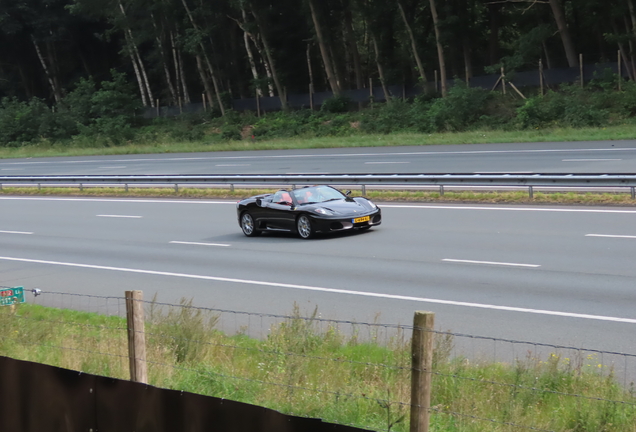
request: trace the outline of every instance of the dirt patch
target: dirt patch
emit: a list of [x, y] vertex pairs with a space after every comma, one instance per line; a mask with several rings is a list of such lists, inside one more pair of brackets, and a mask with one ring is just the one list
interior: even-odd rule
[[247, 140], [252, 138], [252, 132], [254, 128], [254, 126], [252, 125], [246, 125], [248, 126], [244, 126], [241, 131], [241, 139], [243, 140]]

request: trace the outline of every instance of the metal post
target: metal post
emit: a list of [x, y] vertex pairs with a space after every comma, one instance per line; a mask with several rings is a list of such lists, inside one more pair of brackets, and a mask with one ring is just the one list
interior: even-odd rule
[[130, 376], [131, 381], [147, 384], [148, 380], [146, 356], [144, 318], [143, 299], [143, 291], [125, 291], [127, 319]]
[[79, 187], [80, 191], [83, 191], [83, 184], [81, 183], [80, 182]]
[[363, 197], [364, 196], [366, 196], [366, 187], [363, 183], [363, 185], [361, 185], [361, 189]]
[[174, 188], [175, 193], [178, 193], [179, 191], [178, 185], [179, 184], [175, 183]]
[[129, 190], [127, 182], [125, 185], [125, 192], [128, 192]]
[[434, 337], [434, 312], [416, 311], [414, 317], [412, 341], [411, 409], [410, 416], [410, 432], [428, 432], [430, 420], [430, 410]]
[[234, 184], [230, 184], [230, 191], [233, 192], [234, 192], [235, 188], [234, 190]]
[[533, 197], [533, 186], [529, 186], [529, 197], [532, 201]]
[[636, 187], [633, 187], [632, 185], [631, 190], [631, 197], [632, 199], [636, 199]]
[[38, 191], [41, 190], [41, 185], [42, 184], [38, 183]]
[[440, 196], [444, 196], [444, 185], [440, 185], [439, 190], [439, 192]]

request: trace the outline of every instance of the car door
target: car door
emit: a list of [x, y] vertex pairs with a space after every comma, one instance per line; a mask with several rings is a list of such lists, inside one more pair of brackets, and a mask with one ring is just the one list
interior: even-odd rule
[[292, 231], [294, 226], [293, 205], [291, 196], [287, 191], [278, 191], [273, 196], [271, 202], [264, 203], [264, 210], [267, 227], [270, 229]]

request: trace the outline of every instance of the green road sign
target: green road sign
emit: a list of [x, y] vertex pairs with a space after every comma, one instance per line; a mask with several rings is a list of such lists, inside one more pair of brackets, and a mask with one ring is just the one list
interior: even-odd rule
[[15, 287], [13, 288], [0, 288], [0, 306], [11, 305], [25, 302], [24, 287]]

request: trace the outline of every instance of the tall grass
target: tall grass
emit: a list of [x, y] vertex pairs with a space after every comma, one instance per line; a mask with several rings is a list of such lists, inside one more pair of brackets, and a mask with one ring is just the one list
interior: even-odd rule
[[[289, 317], [272, 325], [264, 338], [249, 337], [246, 327], [231, 335], [218, 329], [222, 312], [192, 307], [191, 300], [183, 299], [180, 305], [162, 305], [152, 301], [147, 308], [146, 338], [150, 381], [152, 385], [251, 403], [302, 416], [322, 418], [326, 421], [354, 425], [380, 431], [408, 431], [410, 384], [410, 342], [405, 329], [398, 328], [390, 337], [379, 337], [373, 326], [363, 332], [363, 326], [354, 324], [351, 331], [343, 331], [339, 323], [319, 319], [317, 310], [303, 318], [297, 305]], [[464, 432], [534, 430], [593, 432], [633, 431], [636, 424], [636, 398], [632, 389], [619, 386], [612, 371], [592, 355], [567, 358], [555, 351], [546, 357], [530, 354], [510, 362], [480, 361], [455, 353], [455, 335], [440, 331], [436, 336], [433, 377], [431, 430]], [[124, 318], [22, 303], [15, 310], [0, 308], [0, 355], [123, 379], [128, 379], [127, 343]]]

